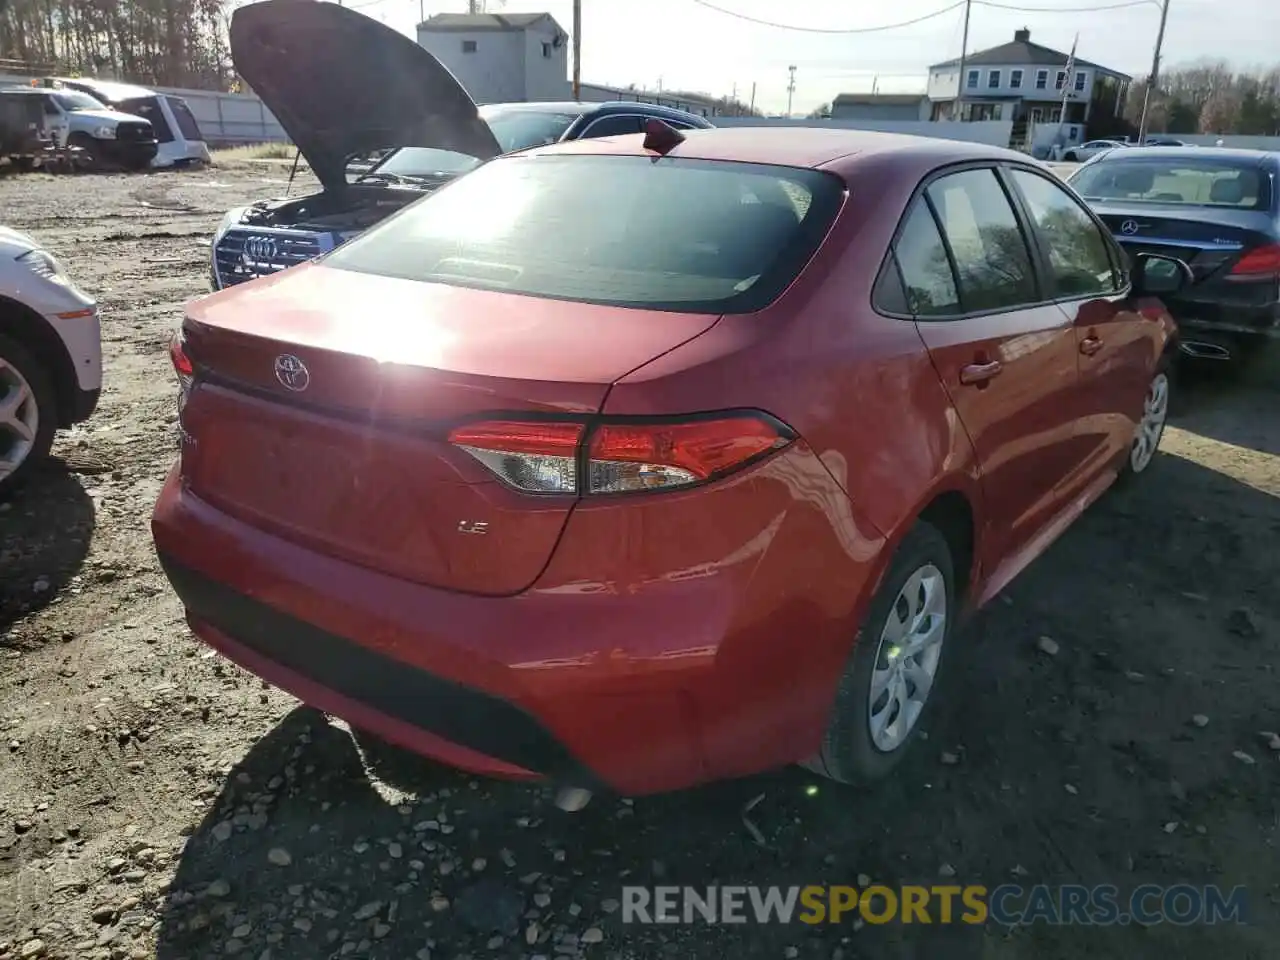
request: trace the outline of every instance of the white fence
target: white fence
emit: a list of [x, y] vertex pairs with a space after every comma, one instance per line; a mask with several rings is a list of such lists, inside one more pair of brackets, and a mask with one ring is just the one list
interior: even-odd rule
[[225, 93], [212, 91], [169, 88], [155, 88], [160, 92], [184, 98], [190, 108], [207, 142], [240, 144], [284, 141], [288, 139], [277, 120], [255, 95]]

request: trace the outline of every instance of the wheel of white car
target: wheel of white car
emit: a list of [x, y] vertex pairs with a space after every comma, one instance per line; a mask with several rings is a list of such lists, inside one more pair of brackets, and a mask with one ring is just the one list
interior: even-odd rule
[[868, 783], [882, 779], [900, 762], [938, 700], [938, 686], [957, 612], [953, 562], [947, 539], [931, 524], [920, 522], [904, 537], [871, 603], [837, 691], [824, 740], [818, 754], [803, 763], [808, 769], [842, 783]]
[[1143, 401], [1142, 411], [1135, 427], [1134, 435], [1123, 471], [1121, 476], [1137, 476], [1147, 471], [1151, 466], [1163, 435], [1169, 413], [1174, 384], [1169, 362], [1162, 362], [1152, 375]]
[[26, 479], [34, 465], [49, 453], [56, 424], [55, 398], [48, 374], [26, 347], [9, 338], [0, 335], [0, 497], [12, 491]]

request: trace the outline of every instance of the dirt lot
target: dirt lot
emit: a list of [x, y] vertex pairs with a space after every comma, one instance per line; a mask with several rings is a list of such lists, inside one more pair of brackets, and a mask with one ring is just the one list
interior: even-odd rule
[[[1134, 489], [1111, 494], [965, 632], [953, 704], [902, 774], [875, 793], [857, 794], [818, 783], [798, 770], [635, 803], [603, 798], [573, 817], [558, 812], [542, 789], [479, 781], [424, 762], [359, 750], [348, 733], [202, 649], [192, 640], [154, 560], [146, 522], [162, 476], [175, 453], [175, 390], [164, 344], [184, 301], [206, 290], [207, 238], [226, 207], [283, 189], [284, 168], [247, 165], [198, 173], [0, 180], [2, 220], [45, 239], [104, 305], [107, 388], [95, 419], [57, 442], [66, 459], [0, 513], [0, 958], [411, 957], [816, 958], [1275, 958], [1280, 916], [1280, 752], [1258, 733], [1280, 729], [1280, 590], [1280, 392], [1201, 384], [1150, 475]], [[890, 883], [1154, 883], [1246, 885], [1251, 926], [1089, 928], [920, 926], [622, 927], [616, 909], [622, 884], [852, 884], [860, 873]], [[766, 841], [759, 846], [741, 820], [744, 804], [764, 794], [749, 816]]]

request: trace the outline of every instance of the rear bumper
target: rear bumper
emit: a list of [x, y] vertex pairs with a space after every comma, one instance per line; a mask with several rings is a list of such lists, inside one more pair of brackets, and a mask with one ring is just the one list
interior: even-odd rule
[[1195, 331], [1213, 332], [1241, 336], [1280, 339], [1280, 301], [1275, 300], [1260, 304], [1220, 301], [1170, 299], [1167, 305], [1185, 338], [1193, 337]]
[[[748, 553], [693, 575], [646, 577], [627, 582], [609, 566], [619, 553], [584, 510], [578, 539], [587, 549], [560, 548], [535, 588], [513, 597], [478, 597], [414, 584], [283, 541], [221, 512], [183, 487], [175, 467], [162, 490], [151, 521], [157, 551], [197, 636], [242, 666], [311, 704], [413, 751], [483, 775], [553, 780], [637, 796], [770, 769], [808, 756], [819, 742], [859, 614], [856, 586], [872, 565], [849, 562], [850, 551], [874, 555], [873, 543], [822, 537], [813, 503], [806, 497], [793, 534], [813, 562], [797, 563], [794, 552]], [[758, 469], [754, 483], [766, 483], [772, 470], [790, 480], [819, 463], [811, 454], [796, 452]], [[689, 528], [688, 511], [704, 512], [705, 493], [655, 506]], [[655, 542], [676, 551], [690, 548], [665, 536]], [[791, 636], [804, 637], [806, 656], [797, 658]], [[646, 525], [607, 524], [624, 535]], [[778, 511], [766, 498], [765, 507], [777, 525]]]

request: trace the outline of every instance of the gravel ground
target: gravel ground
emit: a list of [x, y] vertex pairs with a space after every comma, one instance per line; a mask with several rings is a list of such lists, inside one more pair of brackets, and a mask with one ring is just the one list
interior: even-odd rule
[[[579, 815], [563, 815], [541, 788], [482, 781], [354, 741], [347, 731], [200, 648], [190, 636], [153, 556], [146, 521], [175, 446], [175, 390], [164, 344], [185, 300], [205, 292], [208, 236], [226, 207], [284, 189], [282, 167], [250, 164], [195, 173], [59, 178], [36, 175], [0, 181], [3, 221], [45, 239], [104, 308], [107, 389], [94, 420], [57, 441], [63, 458], [0, 514], [0, 958], [414, 957], [928, 958], [1275, 957], [1280, 901], [1277, 843], [1280, 737], [1280, 691], [1275, 678], [1280, 578], [1280, 393], [1202, 382], [1144, 483], [1109, 495], [966, 630], [948, 709], [898, 777], [872, 793], [836, 789], [795, 770], [634, 803], [601, 797]], [[926, 926], [623, 927], [616, 910], [622, 884], [851, 884], [859, 874], [890, 883], [1174, 883], [1246, 885], [1252, 925], [1207, 927], [1021, 928]], [[764, 843], [743, 824], [743, 806], [763, 794], [749, 814]]]

